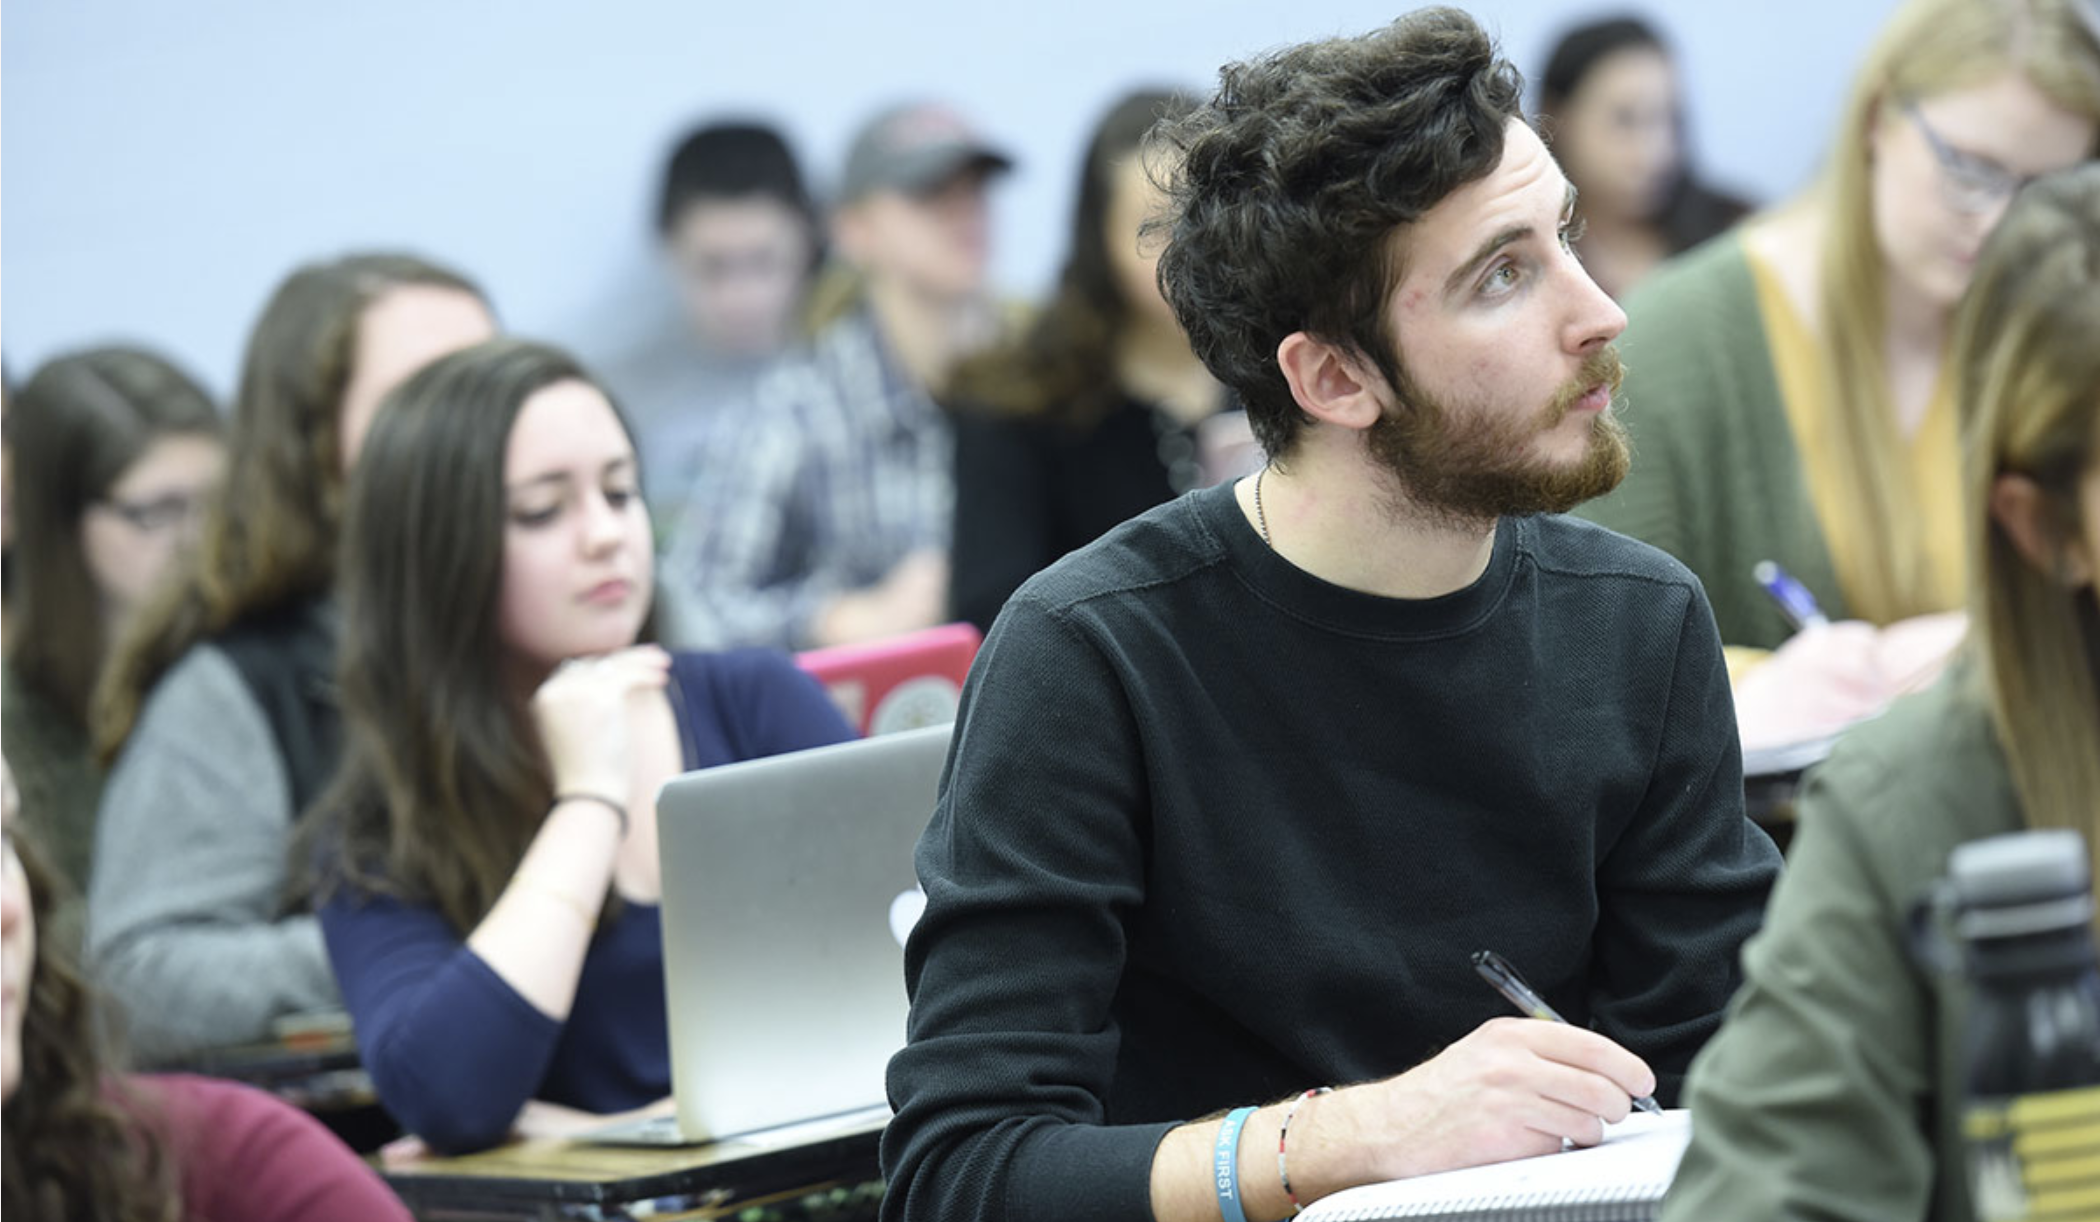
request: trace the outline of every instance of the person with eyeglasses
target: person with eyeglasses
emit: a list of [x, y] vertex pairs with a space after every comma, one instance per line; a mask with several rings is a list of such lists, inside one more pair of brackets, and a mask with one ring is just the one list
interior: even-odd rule
[[[2100, 256], [2100, 162], [2048, 176], [2021, 193], [1986, 243], [1949, 333], [1965, 442], [1962, 515], [1972, 543], [1968, 600], [1976, 631], [1945, 681], [1850, 735], [1807, 783], [1799, 835], [1760, 932], [1743, 950], [1744, 982], [1724, 1026], [1694, 1063], [1687, 1093], [1694, 1133], [1662, 1211], [1663, 1222], [1814, 1217], [1828, 1222], [1945, 1221], [2011, 1216], [1974, 1197], [1964, 1142], [1966, 1038], [1974, 1031], [1975, 995], [1961, 973], [1936, 970], [1913, 955], [1918, 902], [1945, 873], [1957, 845], [2029, 829], [2073, 829], [2100, 852], [2100, 687], [2100, 607], [2093, 594], [2100, 563]], [[2093, 1138], [2072, 1107], [2052, 1133], [2068, 1195], [2052, 1213], [2038, 1184], [2019, 1217], [2090, 1218]], [[2036, 1029], [2062, 1020], [2037, 1006]], [[2026, 1133], [2048, 1144], [2051, 1130]]]
[[451, 268], [408, 254], [356, 252], [301, 264], [283, 277], [263, 304], [249, 335], [231, 406], [224, 490], [203, 509], [196, 542], [112, 647], [89, 711], [95, 751], [110, 770], [98, 811], [92, 875], [86, 892], [85, 960], [123, 1015], [130, 1052], [149, 1069], [192, 1063], [207, 1050], [271, 1039], [281, 1020], [342, 1007], [316, 917], [286, 894], [292, 824], [331, 777], [341, 751], [342, 724], [334, 676], [339, 614], [332, 592], [345, 484], [386, 393], [428, 362], [495, 335], [496, 319], [478, 286]]
[[[10, 405], [9, 440], [14, 453], [13, 510], [17, 516], [11, 616], [0, 680], [0, 728], [26, 798], [40, 811], [56, 866], [74, 894], [87, 884], [103, 773], [90, 750], [89, 699], [114, 638], [189, 541], [196, 507], [217, 483], [223, 463], [220, 416], [207, 392], [168, 359], [136, 347], [99, 347], [55, 358], [37, 369]], [[73, 936], [74, 909], [68, 907], [54, 936]]]
[[[1662, 267], [1627, 304], [1625, 417], [1638, 457], [1621, 488], [1579, 512], [1675, 554], [1704, 581], [1729, 655], [1745, 747], [1823, 736], [1881, 709], [1900, 691], [1928, 684], [1963, 631], [1964, 556], [1948, 326], [1985, 240], [2026, 181], [2094, 156], [2100, 125], [2100, 47], [2076, 0], [1907, 0], [1886, 24], [1857, 76], [1820, 179], [1799, 198]], [[1762, 561], [1774, 562], [1810, 591], [1821, 612], [1799, 632], [1753, 574]]]

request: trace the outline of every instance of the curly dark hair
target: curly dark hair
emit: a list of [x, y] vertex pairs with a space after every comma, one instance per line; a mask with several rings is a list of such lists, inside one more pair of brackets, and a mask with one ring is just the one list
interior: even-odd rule
[[[61, 939], [43, 936], [23, 1003], [20, 1080], [0, 1113], [0, 1212], [12, 1222], [170, 1222], [180, 1216], [182, 1203], [175, 1166], [167, 1156], [153, 1106], [107, 1070], [115, 1062], [90, 989]], [[38, 931], [48, 930], [62, 884], [17, 825], [6, 830], [27, 879], [31, 913]]]
[[1501, 160], [1508, 121], [1522, 116], [1523, 79], [1469, 14], [1453, 8], [1427, 8], [1364, 36], [1300, 44], [1222, 69], [1218, 94], [1182, 121], [1159, 128], [1157, 149], [1166, 156], [1170, 208], [1160, 223], [1169, 236], [1159, 267], [1161, 286], [1199, 357], [1219, 380], [1238, 394], [1258, 439], [1272, 457], [1287, 456], [1306, 418], [1296, 405], [1274, 355], [1282, 339], [1299, 331], [1352, 350], [1375, 364], [1391, 386], [1402, 386], [1400, 357], [1386, 330], [1386, 302], [1405, 268], [1395, 230], [1417, 220], [1457, 188], [1485, 177]]

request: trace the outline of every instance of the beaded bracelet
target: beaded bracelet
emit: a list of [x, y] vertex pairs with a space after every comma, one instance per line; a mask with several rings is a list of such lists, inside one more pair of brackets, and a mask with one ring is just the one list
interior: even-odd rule
[[624, 841], [629, 830], [630, 820], [628, 812], [624, 804], [604, 795], [590, 792], [570, 792], [556, 795], [550, 807], [550, 813], [554, 807], [566, 802], [576, 801], [601, 804], [612, 811], [618, 819], [621, 837]]
[[1299, 1201], [1288, 1174], [1286, 1156], [1288, 1130], [1301, 1104], [1310, 1098], [1332, 1092], [1332, 1086], [1323, 1086], [1307, 1090], [1293, 1100], [1284, 1115], [1279, 1132], [1277, 1166], [1282, 1188], [1292, 1208], [1293, 1215], [1302, 1212], [1303, 1206]]
[[1223, 1222], [1247, 1222], [1240, 1198], [1238, 1168], [1238, 1145], [1244, 1123], [1257, 1109], [1253, 1107], [1241, 1107], [1228, 1113], [1219, 1130], [1213, 1153], [1214, 1186]]

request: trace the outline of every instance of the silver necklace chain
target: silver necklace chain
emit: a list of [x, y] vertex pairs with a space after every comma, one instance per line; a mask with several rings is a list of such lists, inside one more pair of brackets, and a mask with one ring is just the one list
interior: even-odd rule
[[1263, 480], [1269, 468], [1266, 464], [1257, 474], [1253, 492], [1253, 498], [1257, 514], [1258, 527], [1264, 544], [1272, 550], [1274, 549], [1266, 519], [1262, 493], [1263, 487]]

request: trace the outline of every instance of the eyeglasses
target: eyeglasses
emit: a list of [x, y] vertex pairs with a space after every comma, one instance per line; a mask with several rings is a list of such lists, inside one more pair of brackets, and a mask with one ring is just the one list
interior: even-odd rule
[[2015, 174], [1985, 159], [1952, 147], [1928, 124], [1914, 101], [1905, 101], [1901, 107], [1927, 142], [1940, 166], [1942, 193], [1947, 204], [1956, 211], [1969, 214], [1984, 213], [2012, 198], [2031, 178]]
[[98, 506], [115, 514], [142, 534], [156, 534], [179, 528], [188, 524], [198, 512], [200, 501], [196, 495], [185, 493], [173, 493], [150, 500], [136, 501], [108, 499], [97, 502]]

